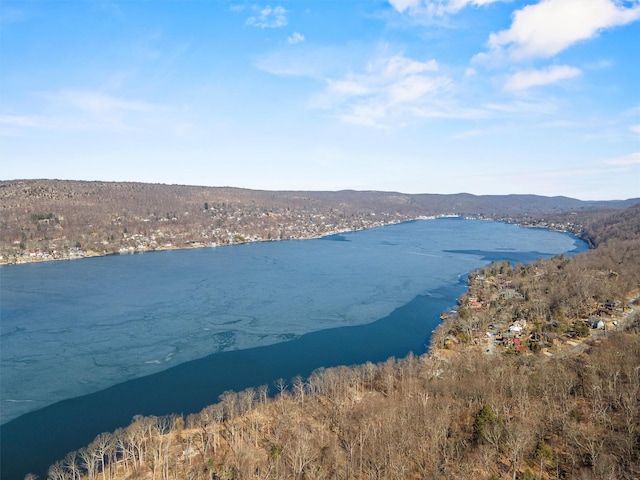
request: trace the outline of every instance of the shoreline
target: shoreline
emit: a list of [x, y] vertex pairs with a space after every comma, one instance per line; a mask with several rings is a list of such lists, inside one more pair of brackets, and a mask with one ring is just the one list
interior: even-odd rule
[[[365, 228], [360, 230], [347, 230], [330, 233], [325, 235], [293, 238], [278, 240], [270, 239], [250, 240], [252, 239], [221, 245], [217, 245], [213, 243], [209, 244], [198, 242], [191, 243], [187, 242], [182, 246], [175, 245], [160, 247], [152, 247], [123, 251], [119, 251], [103, 253], [92, 251], [86, 251], [82, 254], [61, 256], [45, 255], [25, 256], [25, 254], [21, 255], [21, 261], [9, 262], [4, 259], [0, 259], [0, 266], [35, 264], [62, 261], [69, 261], [80, 260], [89, 258], [104, 257], [127, 255], [134, 255], [147, 253], [207, 248], [216, 248], [255, 243], [261, 243], [276, 242], [296, 240], [309, 240], [321, 238], [339, 234], [366, 230]], [[391, 223], [379, 226], [393, 225]]]
[[[25, 419], [38, 418], [41, 422], [45, 422], [45, 421], [45, 417], [49, 419], [46, 421], [50, 421], [51, 415], [46, 415], [56, 409], [62, 408], [71, 407], [77, 406], [77, 402], [99, 397], [102, 391], [93, 394], [89, 394], [84, 396], [62, 401], [57, 403], [52, 406], [48, 407], [24, 414], [26, 416]], [[332, 331], [320, 333], [314, 332], [311, 334], [307, 334], [303, 336], [306, 339], [313, 338], [315, 333], [315, 336], [323, 336], [338, 332], [338, 330], [342, 332], [352, 332], [350, 331], [356, 332], [361, 330], [355, 330], [359, 327], [343, 327], [339, 329], [329, 329]], [[430, 341], [427, 341], [424, 345], [424, 351], [420, 354], [425, 354], [431, 356], [438, 356], [438, 355], [446, 357], [447, 353], [451, 352], [453, 351], [434, 350], [430, 344]], [[14, 421], [19, 419], [23, 416], [21, 416], [9, 421], [5, 423], [0, 427], [0, 431], [3, 431], [3, 436], [6, 435], [7, 429], [7, 425], [10, 425], [9, 430], [15, 426], [22, 426], [22, 420], [18, 421], [14, 423]], [[446, 322], [442, 321], [437, 314], [433, 316], [434, 323], [433, 326], [434, 327], [429, 334], [429, 338], [435, 330]], [[335, 232], [330, 234], [317, 237], [304, 238], [292, 239], [293, 240], [304, 240], [316, 238], [321, 238], [342, 233], [347, 233], [356, 231], [369, 230], [367, 229], [363, 229], [361, 230], [348, 230], [340, 232]], [[388, 318], [394, 317], [395, 312], [387, 317], [380, 319], [372, 324], [366, 324], [365, 329], [379, 328], [378, 322], [384, 322]], [[158, 249], [148, 251], [182, 250], [192, 248], [203, 248], [207, 245], [199, 245], [197, 246], [188, 246], [183, 248], [177, 247], [171, 248], [167, 248], [162, 250]], [[463, 285], [459, 285], [460, 290], [460, 294], [456, 296], [456, 300], [461, 298], [464, 294], [469, 292], [470, 284]], [[258, 347], [258, 351], [268, 350], [269, 348], [273, 349], [284, 348], [290, 348], [293, 346], [289, 344], [284, 347], [280, 346], [276, 346]], [[111, 392], [118, 392], [124, 387], [117, 385], [106, 389], [111, 395]], [[160, 372], [159, 374], [154, 374], [148, 377], [159, 378], [164, 378], [163, 375], [169, 375], [169, 373]], [[416, 218], [401, 222], [397, 222], [394, 224], [406, 223], [415, 221], [419, 220], [423, 220], [426, 218]], [[217, 355], [224, 357], [237, 355], [242, 357], [242, 353], [225, 353], [222, 355]], [[107, 425], [101, 425], [100, 428], [109, 430], [111, 426]], [[115, 254], [94, 255], [99, 256], [122, 255], [120, 253], [113, 253]], [[124, 382], [128, 385], [134, 385], [135, 380]], [[135, 410], [135, 414], [140, 413], [141, 407], [136, 410], [135, 407], [130, 413]], [[400, 309], [405, 308], [413, 302], [417, 301], [415, 298], [413, 301], [403, 307], [400, 307]], [[325, 343], [334, 345], [337, 340], [329, 342], [325, 342]], [[135, 384], [143, 383], [151, 379], [146, 379]], [[441, 312], [447, 307], [442, 306], [442, 308], [437, 310]], [[110, 404], [114, 403], [110, 401], [108, 402], [104, 402], [104, 405]], [[473, 346], [470, 348], [481, 348], [483, 347], [477, 346]], [[155, 412], [144, 412], [144, 414], [152, 414]], [[356, 362], [357, 363], [348, 362], [348, 364], [361, 364]], [[177, 367], [183, 368], [187, 368], [186, 366], [182, 367], [179, 364]], [[143, 251], [141, 252], [133, 252], [131, 253], [146, 253]], [[251, 242], [241, 242], [244, 243], [256, 243], [253, 241]], [[24, 262], [27, 263], [41, 263], [39, 262]], [[386, 225], [379, 225], [382, 226], [387, 226], [392, 224], [388, 224]], [[471, 270], [469, 274], [473, 272], [475, 270]], [[157, 396], [162, 398], [162, 394]], [[268, 240], [271, 241], [280, 241], [278, 240]], [[514, 226], [523, 226], [517, 224]], [[43, 260], [46, 261], [54, 261], [53, 260]], [[41, 425], [39, 423], [38, 427], [39, 429]], [[490, 221], [498, 221], [492, 219]], [[358, 335], [358, 337], [362, 337], [362, 335]], [[322, 349], [323, 353], [326, 349]], [[84, 258], [91, 258], [89, 257], [81, 257]], [[455, 305], [455, 299], [454, 302], [452, 305]], [[142, 391], [146, 390], [145, 387]], [[281, 345], [280, 343], [275, 345]], [[509, 223], [507, 222], [501, 222], [504, 223]], [[378, 228], [376, 227], [370, 227], [373, 228]], [[199, 360], [193, 361], [198, 362]], [[376, 360], [383, 361], [378, 359]], [[20, 431], [22, 428], [19, 428]], [[87, 438], [89, 438], [89, 434]], [[415, 331], [414, 334], [415, 337]]]
[[[420, 216], [399, 221], [391, 221], [357, 229], [345, 229], [337, 230], [318, 235], [299, 236], [283, 239], [268, 239], [258, 238], [254, 239], [245, 237], [243, 241], [232, 242], [219, 245], [212, 242], [208, 244], [196, 241], [187, 241], [180, 245], [137, 248], [103, 253], [93, 251], [77, 250], [72, 254], [67, 253], [63, 254], [44, 252], [22, 252], [14, 262], [4, 258], [0, 258], [0, 267], [7, 266], [45, 263], [59, 261], [71, 261], [89, 258], [139, 254], [157, 252], [206, 248], [215, 248], [255, 243], [260, 243], [319, 239], [341, 234], [369, 230], [382, 227], [423, 220], [435, 220], [443, 218], [464, 218], [456, 215], [443, 214], [435, 216]], [[470, 217], [466, 220], [479, 220]], [[501, 220], [485, 219], [491, 221], [499, 221]]]
[[0, 257], [0, 267], [44, 263], [59, 261], [72, 261], [90, 258], [139, 254], [157, 252], [195, 249], [200, 248], [215, 248], [247, 244], [285, 241], [310, 240], [329, 237], [335, 235], [362, 231], [416, 221], [428, 220], [449, 219], [455, 218], [467, 220], [502, 222], [524, 228], [535, 228], [568, 234], [587, 243], [590, 250], [594, 247], [580, 235], [570, 230], [547, 225], [543, 226], [533, 224], [512, 222], [505, 219], [500, 219], [454, 215], [453, 213], [429, 216], [419, 216], [398, 221], [383, 222], [379, 224], [361, 228], [336, 230], [319, 235], [304, 235], [283, 239], [269, 239], [244, 237], [242, 241], [231, 242], [218, 245], [213, 242], [209, 243], [194, 241], [188, 241], [178, 245], [171, 245], [152, 247], [147, 246], [142, 248], [128, 249], [121, 248], [120, 251], [100, 252], [78, 249], [69, 253], [60, 254], [56, 252], [23, 252], [17, 255], [17, 258], [13, 261]]

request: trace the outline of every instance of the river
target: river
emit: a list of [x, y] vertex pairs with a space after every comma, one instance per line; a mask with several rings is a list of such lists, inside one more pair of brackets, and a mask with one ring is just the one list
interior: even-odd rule
[[273, 242], [1, 267], [0, 335], [1, 479], [22, 479], [29, 470], [44, 476], [49, 464], [91, 441], [96, 434], [129, 424], [135, 414], [191, 413], [215, 401], [221, 392], [265, 384], [272, 385], [275, 379], [309, 374], [314, 368], [383, 360], [389, 357], [424, 352], [439, 316], [463, 292], [469, 271], [495, 260], [525, 262], [562, 253], [573, 254], [586, 249], [586, 243], [567, 234], [500, 223], [449, 218], [417, 221], [311, 240]]

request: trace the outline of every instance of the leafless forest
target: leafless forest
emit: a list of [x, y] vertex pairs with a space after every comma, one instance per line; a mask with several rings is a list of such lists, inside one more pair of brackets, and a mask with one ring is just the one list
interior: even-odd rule
[[[238, 392], [225, 392], [216, 402], [195, 415], [135, 418], [128, 427], [98, 435], [92, 443], [50, 466], [49, 479], [330, 479], [636, 479], [640, 477], [640, 327], [637, 302], [640, 284], [640, 205], [622, 211], [582, 218], [583, 232], [597, 247], [573, 258], [558, 257], [524, 266], [499, 263], [470, 274], [470, 291], [461, 298], [458, 311], [449, 315], [433, 336], [429, 354], [348, 367], [320, 369], [307, 378], [296, 377]], [[515, 349], [512, 345], [498, 346], [492, 354], [485, 351], [485, 330], [524, 320], [529, 330]], [[584, 321], [601, 318], [617, 328], [595, 333]]]
[[[548, 224], [544, 216], [589, 212], [598, 209], [622, 208], [634, 204], [633, 200], [622, 202], [587, 202], [561, 197], [550, 198], [527, 195], [502, 196], [444, 195], [409, 195], [391, 192], [275, 192], [229, 188], [150, 184], [45, 180], [0, 181], [0, 264], [78, 258], [89, 256], [157, 250], [234, 244], [246, 242], [316, 237], [338, 232], [359, 230], [408, 220], [423, 216], [454, 214], [476, 218], [487, 218]], [[577, 224], [572, 217], [563, 228], [575, 229]]]

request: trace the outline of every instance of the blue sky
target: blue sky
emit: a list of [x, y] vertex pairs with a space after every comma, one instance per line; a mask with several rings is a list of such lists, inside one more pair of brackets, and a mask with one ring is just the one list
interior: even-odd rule
[[564, 195], [582, 199], [620, 199], [640, 196], [640, 1], [608, 0], [392, 0], [236, 1], [214, 0], [132, 1], [68, 0], [1, 1], [0, 10], [0, 179], [41, 178], [153, 182], [279, 190], [387, 190], [411, 193], [447, 193]]

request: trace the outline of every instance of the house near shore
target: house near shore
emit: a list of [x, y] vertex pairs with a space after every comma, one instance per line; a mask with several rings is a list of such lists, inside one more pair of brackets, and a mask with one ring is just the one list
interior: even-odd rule
[[605, 309], [609, 310], [613, 310], [619, 307], [619, 303], [615, 301], [607, 300], [604, 304]]
[[526, 326], [527, 324], [526, 320], [522, 319], [520, 319], [514, 322], [513, 322], [511, 326], [509, 327], [508, 332], [512, 334], [520, 334]]
[[478, 298], [474, 296], [472, 296], [468, 298], [467, 303], [468, 307], [476, 311], [477, 311], [481, 310], [484, 306], [482, 302], [478, 300]]
[[519, 338], [512, 337], [504, 337], [502, 341], [504, 347], [513, 346], [519, 346], [523, 344]]
[[500, 297], [503, 299], [507, 300], [515, 298], [519, 298], [523, 296], [514, 288], [506, 288], [500, 292]]

